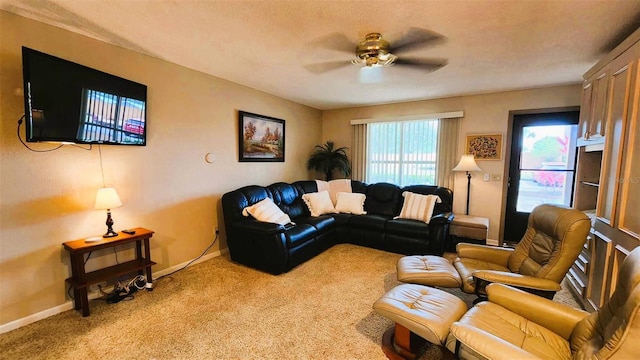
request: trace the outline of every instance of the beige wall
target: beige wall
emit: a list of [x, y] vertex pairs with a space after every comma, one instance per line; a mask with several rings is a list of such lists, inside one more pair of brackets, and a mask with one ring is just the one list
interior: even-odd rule
[[[352, 132], [349, 120], [358, 119], [384, 118], [455, 111], [464, 110], [464, 117], [461, 123], [458, 151], [462, 155], [466, 134], [501, 133], [508, 137], [509, 111], [580, 106], [580, 85], [565, 86], [457, 97], [402, 103], [335, 110], [323, 112], [323, 141], [334, 140], [337, 146], [352, 147]], [[473, 174], [470, 201], [470, 214], [490, 218], [489, 239], [499, 239], [502, 203], [506, 188], [504, 180], [506, 146], [503, 145], [503, 155], [501, 161], [477, 161], [478, 165], [482, 168], [483, 172]], [[466, 176], [462, 173], [457, 173], [454, 189], [454, 212], [464, 213], [466, 205]], [[482, 173], [495, 174], [501, 174], [502, 181], [484, 183]]]
[[[247, 184], [265, 185], [278, 181], [292, 181], [310, 177], [304, 165], [314, 146], [321, 141], [321, 112], [280, 98], [157, 59], [0, 11], [0, 69], [1, 73], [0, 128], [0, 325], [64, 304], [68, 300], [64, 280], [70, 276], [69, 257], [60, 244], [66, 241], [102, 234], [105, 230], [105, 212], [92, 209], [95, 193], [102, 185], [98, 148], [88, 151], [70, 145], [49, 153], [32, 153], [20, 144], [16, 136], [17, 121], [24, 112], [22, 96], [13, 92], [22, 87], [21, 46], [26, 46], [148, 85], [148, 145], [144, 147], [120, 146], [101, 146], [106, 184], [116, 187], [124, 205], [112, 211], [116, 230], [138, 226], [155, 230], [151, 248], [152, 259], [157, 262], [154, 272], [176, 265], [197, 257], [213, 239], [215, 226], [223, 223], [219, 201], [223, 193]], [[237, 158], [237, 110], [253, 112], [286, 120], [286, 161], [282, 163], [238, 163]], [[115, 263], [115, 257], [111, 251], [94, 254], [88, 268]], [[211, 164], [205, 162], [204, 155], [209, 152], [215, 154], [217, 160]], [[33, 148], [46, 149], [54, 145], [30, 143]], [[216, 245], [213, 252], [225, 246], [224, 242]], [[126, 247], [120, 261], [129, 255]]]

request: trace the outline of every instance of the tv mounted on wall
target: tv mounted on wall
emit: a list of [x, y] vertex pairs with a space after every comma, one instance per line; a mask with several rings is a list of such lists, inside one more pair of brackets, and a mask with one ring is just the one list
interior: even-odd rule
[[146, 116], [147, 86], [22, 46], [25, 115], [26, 123], [26, 138], [28, 142], [53, 142], [89, 144], [146, 145], [147, 121]]

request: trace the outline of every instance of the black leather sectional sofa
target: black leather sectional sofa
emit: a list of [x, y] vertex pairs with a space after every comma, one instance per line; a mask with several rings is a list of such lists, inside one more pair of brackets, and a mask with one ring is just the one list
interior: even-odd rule
[[[351, 181], [352, 191], [366, 194], [364, 209], [367, 215], [357, 215], [337, 213], [312, 217], [302, 198], [302, 194], [317, 192], [317, 183], [313, 180], [295, 182], [290, 184], [281, 182], [264, 187], [255, 185], [243, 187], [223, 195], [222, 203], [228, 247], [233, 261], [274, 274], [286, 272], [338, 243], [350, 243], [403, 254], [426, 254], [443, 255], [450, 222], [453, 218], [452, 210], [453, 192], [447, 188], [423, 185], [415, 185], [402, 188], [388, 183], [367, 184], [357, 181]], [[409, 219], [393, 219], [402, 210], [404, 190], [425, 195], [432, 194], [438, 195], [443, 202], [436, 204], [430, 223]], [[282, 225], [258, 221], [250, 217], [244, 217], [241, 210], [266, 198], [271, 198], [278, 207], [290, 216], [295, 225]]]

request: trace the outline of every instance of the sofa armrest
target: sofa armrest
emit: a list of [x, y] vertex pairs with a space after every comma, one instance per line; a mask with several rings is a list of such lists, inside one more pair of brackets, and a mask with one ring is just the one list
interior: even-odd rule
[[456, 248], [457, 254], [459, 258], [468, 258], [485, 261], [507, 267], [509, 258], [515, 249], [491, 246], [466, 243], [458, 243]]
[[242, 221], [235, 222], [231, 225], [238, 229], [242, 228], [246, 230], [251, 231], [258, 233], [269, 234], [274, 234], [284, 232], [287, 228], [286, 226], [274, 223], [265, 222], [261, 222], [256, 220], [246, 220]]
[[442, 256], [445, 250], [445, 246], [448, 236], [449, 225], [453, 217], [453, 213], [449, 212], [447, 213], [443, 213], [433, 216], [430, 220], [428, 225], [429, 229], [428, 242], [428, 252], [431, 254]]
[[432, 216], [429, 223], [430, 225], [433, 224], [431, 223], [440, 225], [445, 224], [450, 224], [454, 217], [454, 215], [451, 211], [446, 213], [442, 213]]
[[585, 317], [589, 315], [588, 312], [578, 309], [532, 294], [514, 288], [503, 284], [498, 284], [494, 283], [487, 286], [487, 290], [488, 300], [513, 312], [560, 335], [568, 340], [577, 324]]

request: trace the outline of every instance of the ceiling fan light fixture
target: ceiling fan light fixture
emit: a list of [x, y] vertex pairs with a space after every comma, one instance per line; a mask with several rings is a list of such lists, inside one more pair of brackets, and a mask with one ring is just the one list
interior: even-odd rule
[[391, 65], [398, 58], [389, 52], [390, 47], [388, 42], [382, 38], [381, 34], [377, 33], [370, 33], [366, 35], [365, 39], [356, 45], [356, 59], [351, 61], [354, 64], [362, 64], [368, 67], [385, 66]]
[[384, 81], [384, 73], [381, 66], [369, 67], [365, 66], [359, 69], [359, 77], [358, 79], [361, 84], [373, 84], [380, 83]]

